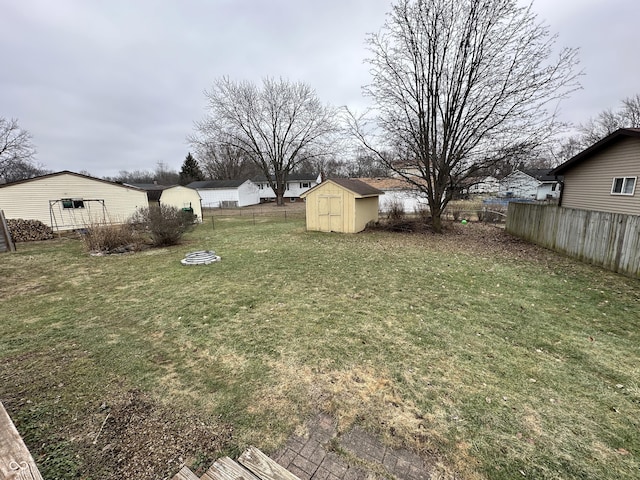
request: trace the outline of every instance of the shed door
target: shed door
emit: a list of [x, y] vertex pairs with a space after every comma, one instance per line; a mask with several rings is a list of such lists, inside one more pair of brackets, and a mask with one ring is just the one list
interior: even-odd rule
[[342, 232], [342, 200], [341, 196], [323, 195], [318, 197], [318, 205], [319, 227], [320, 231], [327, 231], [325, 232], [335, 231]]

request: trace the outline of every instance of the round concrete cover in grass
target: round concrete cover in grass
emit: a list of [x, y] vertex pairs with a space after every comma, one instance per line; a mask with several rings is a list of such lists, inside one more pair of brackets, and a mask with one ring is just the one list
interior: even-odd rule
[[208, 265], [212, 263], [220, 261], [221, 257], [216, 255], [214, 251], [205, 250], [207, 251], [199, 251], [188, 253], [184, 259], [180, 261], [184, 265]]

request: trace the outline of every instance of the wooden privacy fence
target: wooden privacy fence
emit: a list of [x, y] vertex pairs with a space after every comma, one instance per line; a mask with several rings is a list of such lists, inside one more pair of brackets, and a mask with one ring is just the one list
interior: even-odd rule
[[511, 234], [550, 249], [558, 251], [583, 261], [595, 264], [611, 270], [633, 276], [640, 276], [640, 216], [574, 209], [555, 206], [520, 203], [509, 203], [506, 231]]

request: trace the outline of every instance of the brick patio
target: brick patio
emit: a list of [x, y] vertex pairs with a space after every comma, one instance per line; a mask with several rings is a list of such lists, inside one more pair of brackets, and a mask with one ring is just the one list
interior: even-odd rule
[[[302, 480], [366, 480], [395, 478], [399, 480], [430, 480], [429, 467], [421, 457], [405, 449], [393, 449], [385, 446], [376, 437], [357, 427], [338, 437], [334, 420], [329, 416], [321, 414], [308, 424], [308, 436], [292, 436], [281, 450], [271, 457]], [[334, 451], [343, 451], [348, 455], [340, 455]]]

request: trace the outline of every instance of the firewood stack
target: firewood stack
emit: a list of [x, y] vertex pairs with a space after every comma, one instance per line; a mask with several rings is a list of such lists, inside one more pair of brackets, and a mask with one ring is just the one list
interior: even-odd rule
[[53, 238], [53, 232], [51, 228], [38, 220], [7, 219], [7, 223], [10, 234], [14, 242], [22, 242], [43, 240], [47, 240]]

